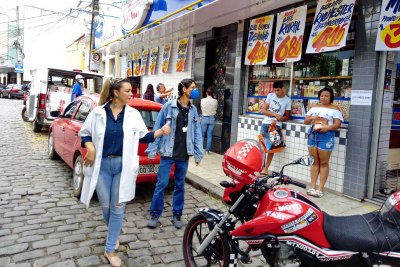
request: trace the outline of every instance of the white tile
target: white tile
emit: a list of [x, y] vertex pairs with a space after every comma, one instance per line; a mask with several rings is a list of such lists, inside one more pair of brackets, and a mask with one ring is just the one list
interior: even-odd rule
[[335, 189], [335, 190], [339, 192], [343, 192], [343, 186], [341, 185], [336, 184]]
[[342, 138], [346, 138], [346, 135], [347, 131], [340, 131], [340, 137]]
[[345, 165], [345, 159], [343, 158], [338, 158], [338, 165]]

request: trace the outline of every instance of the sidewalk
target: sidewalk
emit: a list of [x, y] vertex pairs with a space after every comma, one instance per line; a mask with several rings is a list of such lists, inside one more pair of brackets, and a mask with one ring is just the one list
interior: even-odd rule
[[[209, 155], [205, 155], [199, 166], [196, 166], [193, 157], [190, 161], [186, 181], [195, 187], [207, 193], [211, 194], [214, 198], [222, 199], [224, 188], [218, 184], [223, 180], [230, 181], [228, 177], [224, 173], [222, 169], [222, 163], [223, 155], [212, 153]], [[324, 211], [331, 215], [345, 216], [368, 213], [374, 210], [380, 209], [380, 206], [374, 204], [369, 202], [362, 202], [328, 192], [325, 192], [324, 198], [312, 198], [313, 201]], [[289, 187], [305, 194], [310, 186], [306, 183], [308, 187], [306, 190], [295, 186], [290, 185]], [[291, 177], [295, 179], [297, 177]]]

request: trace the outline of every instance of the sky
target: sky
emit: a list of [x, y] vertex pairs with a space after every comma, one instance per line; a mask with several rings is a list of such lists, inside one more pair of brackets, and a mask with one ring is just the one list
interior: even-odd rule
[[[66, 47], [71, 44], [83, 34], [89, 32], [84, 24], [84, 20], [90, 24], [91, 15], [73, 10], [70, 17], [68, 15], [71, 8], [77, 9], [79, 0], [34, 0], [15, 0], [13, 1], [2, 1], [0, 8], [0, 55], [7, 54], [7, 41], [8, 21], [16, 19], [16, 6], [19, 6], [20, 27], [24, 26], [24, 52], [25, 56], [24, 63], [24, 80], [30, 80], [30, 70], [42, 67], [52, 67], [65, 68], [66, 60]], [[27, 5], [58, 12], [65, 14], [55, 14], [35, 8], [29, 7]], [[83, 9], [90, 5], [89, 1], [83, 1], [78, 9]]]

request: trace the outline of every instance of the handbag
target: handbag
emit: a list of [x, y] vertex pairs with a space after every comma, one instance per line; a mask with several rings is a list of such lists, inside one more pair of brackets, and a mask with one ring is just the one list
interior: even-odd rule
[[321, 129], [323, 125], [328, 125], [328, 120], [326, 118], [322, 118], [320, 117], [314, 120], [314, 122], [313, 127], [314, 131], [320, 130]]
[[279, 152], [284, 149], [285, 145], [284, 137], [283, 136], [282, 131], [277, 129], [276, 125], [271, 125], [268, 130], [268, 134], [259, 135], [259, 140], [264, 149], [265, 153], [275, 153]]

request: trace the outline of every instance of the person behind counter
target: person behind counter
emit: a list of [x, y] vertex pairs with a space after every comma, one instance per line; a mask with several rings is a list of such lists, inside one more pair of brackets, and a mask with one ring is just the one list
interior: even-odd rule
[[109, 261], [112, 266], [121, 266], [121, 260], [114, 252], [119, 246], [118, 238], [122, 225], [126, 203], [135, 197], [136, 180], [139, 168], [138, 143], [150, 143], [162, 135], [169, 135], [171, 129], [168, 122], [155, 131], [149, 132], [139, 111], [127, 105], [132, 97], [132, 87], [128, 80], [123, 78], [108, 78], [105, 82], [98, 106], [88, 115], [78, 135], [82, 137], [82, 147], [87, 148], [87, 153], [84, 159], [83, 173], [85, 177], [82, 188], [81, 201], [88, 207], [95, 189], [102, 208], [103, 217], [108, 227], [108, 232], [104, 255]]
[[218, 101], [217, 100], [213, 98], [214, 94], [213, 86], [209, 86], [206, 92], [207, 97], [202, 99], [201, 102], [202, 117], [201, 126], [202, 130], [203, 142], [204, 144], [204, 139], [207, 134], [207, 137], [206, 154], [209, 154], [210, 148], [211, 150], [212, 138], [213, 130], [215, 126], [215, 117], [218, 105]]
[[143, 99], [150, 100], [148, 101], [153, 101], [154, 103], [154, 89], [152, 84], [148, 84], [146, 91], [143, 97]]
[[[314, 156], [315, 160], [314, 164], [311, 167], [311, 187], [307, 193], [308, 195], [320, 198], [324, 196], [324, 187], [329, 175], [329, 161], [334, 145], [335, 130], [339, 128], [344, 120], [341, 112], [337, 106], [333, 105], [334, 97], [333, 90], [330, 88], [325, 88], [319, 91], [318, 95], [320, 103], [312, 107], [308, 112], [304, 121], [306, 125], [311, 125], [308, 131], [308, 148], [310, 155]], [[319, 175], [320, 177], [320, 183], [318, 188], [316, 191], [316, 186]]]
[[[291, 104], [290, 98], [285, 95], [285, 90], [282, 81], [277, 81], [273, 83], [274, 93], [268, 94], [266, 101], [262, 108], [261, 113], [266, 116], [263, 121], [261, 129], [260, 134], [264, 135], [268, 133], [269, 128], [271, 125], [276, 125], [278, 131], [282, 128], [282, 122], [290, 118]], [[265, 176], [268, 175], [268, 170], [273, 158], [274, 153], [268, 153], [267, 160], [263, 170], [261, 172], [261, 176]]]

